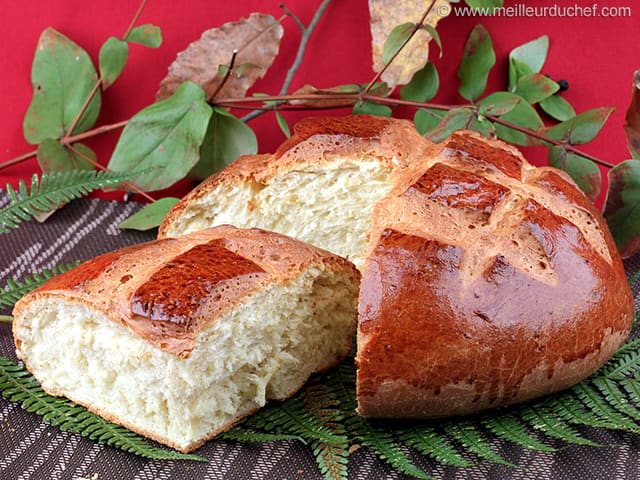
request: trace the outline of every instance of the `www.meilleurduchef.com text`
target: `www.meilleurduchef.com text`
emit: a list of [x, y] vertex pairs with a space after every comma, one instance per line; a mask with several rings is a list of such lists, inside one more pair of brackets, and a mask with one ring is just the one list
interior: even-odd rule
[[633, 14], [631, 6], [612, 6], [602, 5], [595, 3], [587, 6], [575, 4], [565, 5], [553, 4], [542, 6], [533, 6], [520, 3], [511, 5], [498, 7], [489, 7], [473, 8], [469, 6], [441, 4], [438, 8], [446, 9], [447, 11], [438, 12], [443, 16], [450, 13], [455, 16], [496, 16], [509, 18], [514, 17], [629, 17]]

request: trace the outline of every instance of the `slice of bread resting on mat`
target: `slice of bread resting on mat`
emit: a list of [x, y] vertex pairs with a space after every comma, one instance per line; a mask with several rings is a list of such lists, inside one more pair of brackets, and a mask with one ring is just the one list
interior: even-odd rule
[[429, 144], [407, 121], [364, 116], [333, 119], [310, 119], [296, 126], [295, 134], [272, 155], [242, 158], [197, 188], [174, 207], [160, 229], [161, 236], [175, 236], [223, 222], [271, 229], [306, 241], [353, 260], [363, 273], [359, 309], [357, 393], [360, 413], [367, 416], [430, 417], [469, 413], [525, 400], [566, 388], [595, 372], [627, 338], [633, 315], [633, 301], [619, 254], [601, 215], [565, 172], [549, 167], [532, 167], [516, 149], [500, 141], [487, 139], [474, 132], [456, 132], [440, 145]]
[[263, 406], [268, 399], [284, 399], [296, 392], [312, 373], [330, 368], [344, 358], [351, 348], [356, 325], [359, 272], [344, 259], [286, 237], [257, 229], [243, 230], [224, 225], [175, 239], [166, 239], [135, 246], [102, 255], [56, 277], [24, 297], [15, 306], [14, 336], [18, 355], [48, 393], [65, 396], [116, 423], [184, 452], [189, 451]]

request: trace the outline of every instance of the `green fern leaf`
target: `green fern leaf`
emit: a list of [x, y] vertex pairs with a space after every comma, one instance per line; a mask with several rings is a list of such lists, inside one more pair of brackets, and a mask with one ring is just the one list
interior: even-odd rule
[[311, 447], [318, 467], [326, 480], [347, 480], [347, 468], [349, 453], [349, 443], [344, 426], [341, 422], [343, 416], [339, 409], [339, 403], [336, 399], [335, 393], [322, 383], [321, 377], [317, 376], [304, 388], [302, 395], [307, 407], [330, 431], [344, 438], [344, 442], [338, 443], [327, 443], [320, 440], [312, 440]]
[[433, 427], [426, 425], [412, 425], [414, 426], [400, 427], [396, 431], [401, 442], [415, 449], [422, 454], [430, 457], [442, 464], [459, 467], [464, 467], [473, 465], [474, 464], [461, 456], [455, 448], [447, 440], [446, 435], [441, 434]]
[[431, 479], [425, 472], [420, 469], [405, 455], [388, 430], [381, 426], [368, 421], [356, 413], [357, 403], [355, 396], [355, 367], [352, 358], [342, 363], [327, 374], [326, 381], [337, 393], [337, 397], [341, 400], [340, 407], [345, 419], [344, 423], [349, 434], [357, 439], [359, 443], [371, 449], [373, 453], [386, 462], [399, 472], [421, 479]]
[[542, 432], [551, 437], [559, 439], [565, 442], [580, 445], [597, 447], [601, 445], [582, 436], [574, 429], [567, 424], [564, 420], [554, 413], [541, 406], [535, 404], [522, 407], [518, 410], [518, 415], [530, 424], [531, 427]]
[[591, 412], [585, 409], [583, 404], [575, 397], [566, 393], [555, 395], [546, 399], [541, 403], [548, 412], [551, 412], [566, 421], [573, 424], [584, 425], [598, 428], [617, 429], [621, 429], [620, 425], [600, 418]]
[[574, 392], [586, 407], [595, 414], [602, 418], [612, 421], [632, 432], [640, 433], [640, 426], [627, 417], [619, 413], [607, 403], [597, 390], [592, 387], [585, 382], [581, 382], [573, 387], [570, 391]]
[[456, 420], [448, 422], [443, 425], [443, 429], [453, 438], [470, 451], [482, 459], [495, 463], [515, 468], [518, 468], [518, 466], [505, 460], [494, 451], [484, 439], [482, 433], [473, 421], [465, 420]]
[[233, 428], [216, 436], [215, 439], [239, 441], [249, 443], [258, 443], [276, 441], [288, 441], [292, 440], [299, 441], [307, 445], [307, 442], [303, 438], [297, 435], [280, 434], [266, 433], [253, 430], [246, 430], [238, 426]]
[[99, 172], [91, 170], [73, 170], [50, 173], [43, 173], [40, 178], [34, 173], [29, 189], [23, 179], [19, 183], [19, 195], [9, 183], [5, 186], [11, 202], [8, 206], [0, 210], [0, 233], [6, 233], [13, 228], [17, 228], [20, 223], [42, 213], [52, 210], [63, 204], [101, 188], [117, 186], [125, 181], [135, 179], [141, 172], [120, 173], [114, 172]]
[[627, 379], [620, 381], [620, 386], [622, 386], [629, 396], [629, 400], [635, 404], [640, 406], [640, 381], [636, 379]]
[[314, 440], [320, 440], [327, 443], [334, 444], [339, 444], [348, 441], [344, 435], [337, 435], [332, 432], [316, 417], [312, 413], [308, 411], [304, 403], [299, 396], [295, 396], [281, 403], [274, 403], [261, 410], [247, 421], [247, 424], [253, 427], [266, 430], [268, 432], [276, 431], [282, 433], [297, 435], [309, 441]]
[[14, 363], [8, 358], [0, 356], [0, 392], [3, 397], [11, 401], [20, 403], [26, 410], [42, 416], [45, 421], [64, 430], [68, 430], [104, 444], [150, 459], [209, 461], [201, 456], [166, 450], [152, 446], [139, 436], [123, 427], [111, 423], [64, 398], [50, 396], [43, 391], [36, 379], [20, 366]]
[[621, 380], [629, 376], [637, 376], [640, 371], [640, 336], [630, 340], [623, 345], [601, 369], [602, 374], [608, 378], [614, 380]]
[[542, 451], [552, 452], [557, 450], [547, 445], [546, 445], [530, 435], [527, 431], [527, 426], [511, 414], [498, 414], [496, 413], [483, 416], [481, 422], [484, 426], [499, 438], [515, 443], [525, 448]]
[[630, 403], [628, 398], [618, 385], [618, 383], [604, 377], [594, 377], [591, 381], [605, 398], [609, 404], [621, 413], [635, 420], [640, 420], [640, 411], [638, 410]]
[[57, 274], [63, 273], [75, 267], [79, 262], [73, 264], [66, 264], [55, 266], [51, 270], [47, 270], [31, 275], [26, 276], [21, 280], [13, 280], [9, 279], [6, 286], [0, 290], [0, 308], [13, 306], [15, 302], [27, 293], [33, 290], [47, 281]]

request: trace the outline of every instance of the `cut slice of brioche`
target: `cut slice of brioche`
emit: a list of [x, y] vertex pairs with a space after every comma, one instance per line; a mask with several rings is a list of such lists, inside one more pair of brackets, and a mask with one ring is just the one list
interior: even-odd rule
[[355, 331], [358, 271], [346, 260], [280, 235], [258, 230], [241, 230], [226, 226], [141, 245], [100, 256], [54, 279], [21, 299], [15, 306], [14, 336], [19, 356], [49, 394], [65, 396], [116, 423], [182, 451], [190, 451], [264, 405], [267, 400], [286, 398], [298, 390], [312, 373], [332, 367], [348, 354]]
[[294, 135], [271, 156], [244, 157], [198, 187], [172, 209], [160, 229], [160, 236], [174, 236], [224, 221], [243, 226], [264, 226], [351, 258], [363, 271], [359, 304], [357, 396], [359, 413], [366, 416], [395, 417], [434, 417], [469, 413], [522, 401], [567, 388], [596, 371], [628, 337], [633, 316], [633, 300], [619, 255], [603, 217], [565, 172], [549, 167], [534, 168], [516, 148], [473, 132], [455, 132], [443, 143], [432, 146], [406, 121], [363, 116], [332, 119], [309, 119], [296, 126]]

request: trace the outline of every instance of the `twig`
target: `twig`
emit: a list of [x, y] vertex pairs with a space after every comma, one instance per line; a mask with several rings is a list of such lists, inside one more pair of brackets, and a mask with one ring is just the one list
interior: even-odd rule
[[228, 80], [231, 74], [234, 67], [236, 58], [238, 53], [238, 49], [234, 49], [226, 72], [221, 82], [211, 96], [213, 100], [216, 96], [222, 89]]
[[414, 36], [422, 27], [428, 15], [431, 11], [437, 0], [431, 0], [430, 4], [425, 11], [419, 22], [415, 24], [414, 28], [408, 37], [396, 51], [392, 57], [374, 77], [369, 83], [365, 89], [363, 93], [368, 93], [375, 84], [381, 77], [392, 63]]
[[[77, 115], [75, 117], [71, 125], [65, 135], [63, 140], [72, 135], [78, 123], [86, 111], [89, 105], [93, 99], [96, 93], [102, 84], [102, 76], [100, 76], [96, 82]], [[124, 41], [128, 37], [139, 18], [146, 4], [146, 0], [142, 0], [140, 5], [122, 38]]]
[[[309, 39], [314, 31], [320, 19], [331, 1], [332, 0], [324, 0], [319, 6], [308, 26], [304, 27], [302, 23], [285, 5], [281, 4], [280, 7], [285, 11], [286, 15], [292, 17], [301, 29], [301, 39], [294, 61], [288, 70], [284, 81], [280, 90], [280, 96], [287, 93], [294, 77], [302, 62]], [[241, 118], [245, 123], [261, 115], [267, 111], [273, 110], [271, 108], [267, 109], [261, 108], [250, 113]]]
[[137, 11], [131, 21], [127, 29], [122, 37], [122, 41], [126, 41], [128, 37], [131, 33], [141, 14], [144, 9], [146, 4], [146, 0], [142, 0]]
[[[70, 144], [65, 146], [76, 154], [85, 159], [95, 167], [103, 171], [107, 172], [111, 171], [108, 168], [103, 166], [71, 145]], [[155, 202], [156, 200], [134, 184], [129, 181], [125, 181], [122, 185], [125, 186], [146, 199], [151, 202]]]

